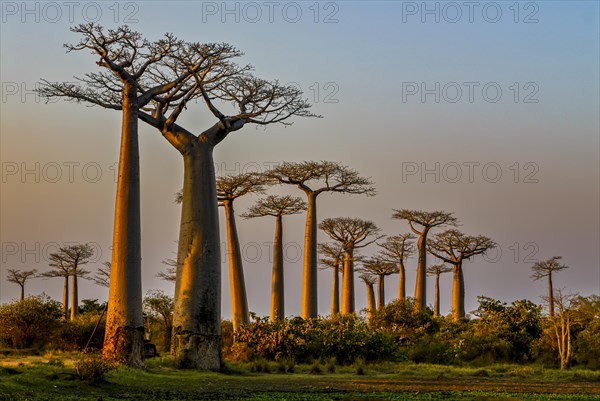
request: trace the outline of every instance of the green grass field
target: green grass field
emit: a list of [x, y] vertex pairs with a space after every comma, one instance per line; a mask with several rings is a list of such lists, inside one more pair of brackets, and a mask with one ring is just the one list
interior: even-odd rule
[[[40, 357], [0, 357], [0, 400], [244, 400], [373, 400], [404, 400], [408, 401], [433, 400], [516, 401], [520, 400], [543, 401], [582, 400], [582, 401], [600, 400], [600, 372], [584, 370], [573, 370], [565, 372], [537, 367], [513, 365], [495, 365], [483, 368], [459, 367], [405, 363], [386, 363], [363, 366], [364, 374], [357, 374], [357, 366], [336, 366], [334, 373], [329, 373], [325, 365], [318, 366], [322, 372], [314, 375], [314, 365], [296, 365], [293, 373], [279, 373], [278, 364], [265, 362], [228, 365], [228, 373], [213, 373], [174, 369], [167, 357], [148, 360], [148, 370], [140, 371], [122, 367], [107, 374], [105, 382], [98, 384], [83, 383], [74, 372], [75, 356], [70, 354], [48, 354]], [[257, 366], [262, 372], [256, 374]]]

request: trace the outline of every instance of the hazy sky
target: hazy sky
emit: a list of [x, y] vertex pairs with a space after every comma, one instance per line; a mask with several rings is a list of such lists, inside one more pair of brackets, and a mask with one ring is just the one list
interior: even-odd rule
[[[323, 119], [296, 119], [293, 127], [246, 128], [231, 135], [216, 149], [215, 160], [218, 173], [264, 170], [281, 161], [324, 160], [341, 161], [375, 180], [377, 197], [321, 195], [318, 205], [318, 218], [342, 216], [373, 220], [389, 236], [408, 231], [407, 223], [390, 219], [394, 208], [454, 211], [464, 233], [488, 235], [498, 243], [498, 251], [465, 264], [466, 311], [477, 308], [476, 296], [484, 294], [507, 302], [525, 298], [539, 302], [546, 283], [530, 281], [530, 267], [535, 261], [561, 254], [570, 269], [557, 274], [554, 285], [586, 295], [600, 292], [599, 6], [597, 1], [479, 2], [240, 2], [150, 2], [2, 2], [1, 47], [1, 233], [0, 303], [18, 297], [18, 286], [5, 282], [6, 268], [47, 270], [47, 255], [68, 242], [93, 242], [99, 253], [90, 270], [110, 259], [120, 123], [119, 112], [63, 102], [46, 104], [30, 92], [41, 78], [64, 82], [96, 70], [96, 57], [84, 52], [65, 54], [62, 43], [79, 41], [68, 27], [91, 20], [111, 28], [125, 22], [152, 40], [169, 31], [188, 41], [231, 43], [246, 54], [240, 62], [254, 64], [258, 76], [300, 86]], [[174, 286], [155, 277], [176, 249], [180, 209], [172, 200], [182, 181], [182, 157], [153, 129], [140, 123], [143, 291], [159, 288], [171, 293]], [[274, 219], [238, 220], [250, 309], [261, 315], [268, 315]], [[304, 214], [284, 219], [284, 241], [286, 245], [286, 310], [289, 315], [300, 314], [302, 245]], [[188, 107], [180, 123], [196, 133], [215, 123], [200, 103]], [[27, 292], [61, 298], [62, 281], [36, 279], [27, 284]], [[330, 305], [330, 271], [319, 272], [319, 312], [327, 315]], [[89, 282], [80, 283], [80, 298], [106, 299], [107, 291]], [[230, 317], [227, 260], [223, 257], [223, 316]], [[442, 313], [450, 312], [451, 274], [442, 278]], [[413, 295], [416, 258], [407, 262], [407, 293]], [[396, 295], [397, 275], [389, 277], [385, 286], [388, 301]], [[245, 211], [257, 198], [250, 195], [235, 202], [237, 213]], [[357, 282], [357, 308], [366, 307], [364, 286]], [[281, 187], [272, 192], [303, 195], [296, 187]], [[433, 280], [428, 283], [428, 303], [433, 303]], [[365, 254], [377, 252], [374, 245]]]

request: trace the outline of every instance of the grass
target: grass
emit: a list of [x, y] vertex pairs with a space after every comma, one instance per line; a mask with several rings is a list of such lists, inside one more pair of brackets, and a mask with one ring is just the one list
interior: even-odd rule
[[509, 401], [592, 401], [600, 398], [600, 372], [574, 369], [566, 372], [533, 366], [507, 365], [494, 365], [487, 367], [453, 367], [427, 364], [397, 363], [361, 364], [364, 375], [357, 375], [357, 366], [335, 366], [334, 374], [324, 367], [319, 374], [311, 374], [315, 364], [299, 364], [294, 366], [293, 373], [282, 372], [276, 362], [260, 361], [256, 363], [231, 363], [226, 365], [226, 373], [216, 373], [174, 369], [168, 358], [157, 358], [147, 361], [148, 368], [145, 372], [124, 367], [108, 373], [104, 383], [93, 384], [79, 381], [73, 368], [77, 354], [47, 354], [33, 357], [0, 357], [0, 400], [118, 400], [129, 399], [160, 400], [326, 400], [364, 401], [385, 400], [420, 401], [428, 400]]

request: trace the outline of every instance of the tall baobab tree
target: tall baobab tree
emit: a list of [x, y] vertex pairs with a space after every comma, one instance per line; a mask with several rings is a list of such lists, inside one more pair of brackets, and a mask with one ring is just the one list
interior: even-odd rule
[[359, 275], [360, 279], [364, 282], [366, 287], [367, 301], [367, 308], [368, 316], [369, 320], [371, 320], [376, 310], [375, 293], [374, 289], [374, 285], [377, 280], [375, 276], [367, 272], [364, 272]]
[[340, 295], [339, 275], [340, 269], [343, 269], [343, 247], [338, 242], [337, 244], [331, 243], [318, 243], [318, 252], [323, 256], [320, 260], [321, 265], [325, 268], [330, 268], [333, 270], [332, 287], [332, 295], [330, 313], [331, 318], [339, 313], [340, 307], [339, 293]]
[[270, 316], [270, 321], [282, 320], [285, 318], [284, 285], [284, 269], [283, 246], [283, 216], [297, 214], [306, 210], [306, 202], [299, 198], [290, 196], [277, 196], [271, 195], [267, 197], [260, 199], [242, 216], [246, 218], [252, 218], [268, 216], [275, 217], [276, 223], [273, 250], [274, 249], [272, 273]]
[[[427, 253], [427, 237], [430, 230], [435, 227], [450, 226], [457, 226], [457, 220], [451, 213], [440, 211], [429, 212], [420, 210], [415, 210], [401, 209], [399, 210], [394, 210], [393, 218], [403, 220], [407, 220], [411, 231], [418, 236], [417, 244], [418, 252], [418, 262], [414, 298], [415, 309], [425, 309], [426, 305], [426, 271], [427, 263], [426, 259]], [[420, 230], [415, 225], [421, 226]]]
[[37, 269], [23, 271], [16, 269], [7, 269], [7, 281], [14, 283], [20, 286], [20, 302], [24, 301], [25, 295], [25, 284], [28, 279], [35, 277], [37, 273]]
[[468, 236], [455, 229], [450, 229], [436, 235], [427, 243], [427, 250], [433, 255], [445, 262], [453, 266], [452, 310], [453, 318], [456, 321], [465, 316], [464, 297], [465, 297], [464, 280], [462, 265], [464, 261], [476, 255], [483, 254], [490, 249], [495, 248], [495, 243], [490, 238], [481, 235], [477, 236]]
[[[186, 91], [190, 79], [194, 74], [211, 68], [215, 52], [236, 53], [229, 46], [211, 45], [205, 48], [197, 44], [187, 44], [168, 33], [161, 39], [153, 42], [143, 38], [141, 34], [126, 26], [105, 30], [101, 26], [91, 23], [76, 26], [70, 30], [83, 36], [78, 43], [65, 45], [68, 52], [86, 50], [99, 57], [98, 65], [102, 71], [87, 74], [76, 83], [53, 83], [44, 80], [39, 92], [46, 99], [61, 97], [69, 101], [82, 102], [121, 112], [122, 124], [113, 234], [111, 276], [109, 294], [109, 305], [103, 354], [106, 358], [122, 360], [132, 366], [143, 367], [143, 332], [141, 274], [141, 247], [138, 124], [140, 110], [147, 107], [153, 99], [168, 97], [173, 98]], [[184, 64], [179, 62], [180, 57], [186, 57], [190, 61]]]
[[382, 258], [390, 262], [396, 263], [399, 274], [398, 291], [398, 299], [401, 300], [405, 299], [406, 295], [405, 288], [405, 268], [404, 261], [414, 255], [415, 251], [413, 240], [417, 238], [411, 233], [405, 233], [399, 235], [387, 237], [385, 241], [378, 245], [382, 248], [379, 253]]
[[435, 287], [434, 308], [433, 313], [434, 317], [440, 316], [440, 298], [439, 279], [441, 274], [447, 273], [452, 271], [453, 269], [452, 267], [444, 264], [438, 264], [432, 265], [427, 267], [427, 276], [435, 276]]
[[66, 272], [66, 279], [70, 276], [72, 277], [71, 298], [71, 312], [70, 317], [73, 321], [78, 314], [78, 278], [87, 276], [89, 272], [81, 267], [88, 264], [94, 255], [94, 248], [89, 244], [77, 244], [60, 247], [57, 253], [50, 253], [51, 266], [56, 268], [60, 271]]
[[317, 318], [318, 312], [317, 274], [318, 268], [317, 245], [317, 211], [316, 202], [319, 195], [324, 192], [335, 192], [351, 194], [364, 194], [368, 196], [376, 195], [372, 181], [368, 178], [361, 177], [358, 172], [339, 163], [324, 161], [319, 162], [311, 161], [305, 161], [300, 163], [293, 163], [285, 162], [273, 169], [266, 172], [266, 176], [282, 184], [295, 185], [306, 194], [308, 204], [305, 231], [303, 271], [302, 301], [301, 314], [303, 318]]
[[385, 306], [385, 277], [394, 274], [398, 273], [398, 269], [396, 265], [381, 258], [375, 257], [376, 258], [371, 258], [363, 262], [363, 266], [361, 270], [365, 270], [377, 277], [378, 290], [377, 309], [379, 310]]
[[554, 295], [552, 275], [554, 273], [565, 269], [569, 267], [560, 263], [562, 256], [555, 256], [549, 259], [535, 263], [531, 268], [533, 271], [531, 278], [536, 281], [545, 278], [548, 280], [548, 297], [549, 317], [554, 319]]
[[62, 320], [67, 320], [69, 317], [69, 286], [70, 268], [63, 260], [57, 259], [53, 259], [51, 256], [50, 266], [52, 270], [40, 274], [40, 277], [48, 278], [59, 277], [63, 277], [63, 286], [62, 309]]
[[331, 239], [340, 243], [344, 251], [344, 261], [343, 274], [341, 315], [355, 313], [354, 272], [355, 250], [365, 247], [384, 237], [379, 234], [381, 230], [371, 221], [367, 221], [357, 218], [345, 218], [339, 217], [325, 219], [319, 224], [319, 228], [325, 232]]
[[227, 238], [227, 248], [229, 267], [231, 301], [233, 330], [236, 331], [243, 325], [249, 323], [249, 314], [247, 297], [244, 276], [242, 257], [235, 219], [234, 203], [235, 199], [250, 193], [263, 193], [265, 180], [260, 175], [248, 173], [223, 176], [216, 178], [216, 187], [219, 206], [223, 206], [225, 210]]
[[[224, 64], [226, 60], [217, 60], [212, 63], [213, 72], [204, 74], [195, 74], [196, 85], [182, 97], [165, 97], [155, 100], [156, 107], [152, 113], [140, 112], [140, 119], [159, 130], [168, 142], [183, 155], [184, 177], [182, 196], [182, 208], [176, 277], [174, 323], [171, 352], [179, 366], [195, 367], [213, 370], [220, 370], [220, 323], [221, 317], [220, 294], [220, 251], [216, 183], [213, 159], [213, 149], [230, 134], [248, 125], [292, 124], [288, 120], [293, 117], [314, 117], [309, 104], [301, 98], [302, 94], [298, 88], [256, 78], [248, 73], [228, 66], [217, 67]], [[198, 90], [205, 105], [218, 121], [212, 126], [196, 135], [176, 123], [177, 118], [190, 100], [194, 99]], [[228, 115], [224, 114], [214, 103], [215, 99], [234, 105], [239, 109]], [[239, 55], [224, 50], [217, 52], [213, 49], [210, 53], [227, 59]], [[187, 58], [182, 58], [180, 62], [185, 65]]]

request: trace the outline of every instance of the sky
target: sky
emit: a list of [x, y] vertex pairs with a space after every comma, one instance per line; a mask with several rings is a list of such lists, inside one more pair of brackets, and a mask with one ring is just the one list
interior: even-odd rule
[[[485, 295], [507, 302], [525, 298], [540, 303], [546, 284], [530, 280], [532, 264], [559, 254], [570, 268], [555, 275], [554, 285], [583, 295], [600, 294], [600, 250], [599, 3], [595, 1], [473, 2], [340, 1], [336, 2], [198, 2], [1, 2], [0, 55], [1, 106], [0, 125], [0, 155], [2, 170], [0, 198], [0, 303], [17, 299], [20, 287], [5, 280], [7, 268], [48, 270], [48, 256], [60, 246], [76, 243], [92, 243], [97, 253], [87, 268], [92, 272], [110, 259], [120, 124], [119, 112], [60, 101], [45, 102], [32, 91], [41, 80], [72, 82], [74, 77], [97, 71], [96, 58], [84, 52], [65, 53], [63, 45], [80, 39], [68, 29], [79, 23], [96, 22], [110, 29], [125, 23], [154, 41], [169, 31], [187, 41], [228, 42], [245, 53], [239, 62], [253, 64], [257, 76], [299, 86], [321, 119], [296, 118], [292, 126], [247, 127], [229, 136], [214, 152], [217, 174], [263, 171], [283, 161], [332, 160], [348, 165], [375, 182], [377, 196], [323, 194], [318, 200], [318, 217], [357, 217], [375, 222], [387, 236], [409, 231], [406, 222], [391, 219], [394, 208], [453, 211], [465, 233], [487, 235], [498, 243], [496, 250], [465, 263], [466, 311], [477, 309], [477, 296]], [[166, 267], [160, 262], [175, 255], [181, 209], [172, 200], [182, 184], [183, 170], [181, 157], [156, 130], [140, 123], [140, 147], [143, 292], [159, 288], [172, 294], [174, 285], [155, 276]], [[250, 310], [260, 315], [268, 315], [274, 222], [271, 218], [238, 220]], [[300, 315], [304, 214], [284, 218], [286, 314]], [[181, 114], [180, 123], [197, 134], [215, 122], [198, 102]], [[61, 300], [62, 282], [58, 279], [34, 279], [27, 283], [27, 294], [44, 293]], [[327, 315], [330, 307], [331, 271], [320, 271], [319, 276], [319, 313]], [[107, 290], [88, 281], [81, 282], [79, 298], [107, 299]], [[223, 317], [230, 317], [227, 259], [223, 256], [222, 297]], [[441, 312], [450, 313], [451, 274], [441, 278]], [[407, 261], [407, 295], [414, 292], [416, 258]], [[398, 275], [386, 278], [386, 300], [395, 298]], [[258, 199], [251, 195], [236, 200], [236, 211], [241, 214]], [[356, 281], [357, 309], [366, 307], [365, 287]], [[296, 187], [275, 187], [269, 193], [304, 196]], [[428, 304], [433, 304], [433, 283], [427, 283]], [[364, 249], [366, 256], [378, 252], [374, 245]], [[221, 242], [225, 243], [225, 228], [221, 222]], [[328, 239], [321, 231], [319, 241]]]

